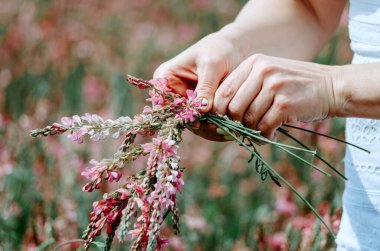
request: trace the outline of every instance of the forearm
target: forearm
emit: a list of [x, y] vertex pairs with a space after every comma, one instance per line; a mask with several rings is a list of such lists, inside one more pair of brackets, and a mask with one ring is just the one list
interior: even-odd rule
[[345, 0], [339, 0], [333, 1], [327, 0], [306, 1], [284, 0], [256, 0], [248, 2], [239, 14], [235, 21], [221, 29], [218, 33], [232, 41], [233, 44], [243, 59], [253, 54], [258, 53], [301, 60], [311, 60], [315, 56], [330, 37], [338, 23], [340, 15], [345, 4]]
[[335, 101], [337, 109], [333, 115], [343, 117], [358, 117], [380, 119], [380, 63], [374, 63], [372, 64], [363, 64], [339, 66], [334, 67], [332, 76], [333, 76], [332, 80], [334, 88]]

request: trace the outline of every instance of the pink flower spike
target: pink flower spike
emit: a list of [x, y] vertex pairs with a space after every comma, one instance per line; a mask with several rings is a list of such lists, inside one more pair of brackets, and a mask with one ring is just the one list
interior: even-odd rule
[[151, 87], [152, 84], [148, 81], [138, 78], [128, 75], [126, 77], [127, 81], [133, 85], [137, 86], [140, 89], [145, 89]]

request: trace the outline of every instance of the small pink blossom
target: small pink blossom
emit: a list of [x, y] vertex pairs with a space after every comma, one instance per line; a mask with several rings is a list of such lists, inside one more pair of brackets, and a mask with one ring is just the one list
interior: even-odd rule
[[284, 197], [280, 197], [279, 199], [278, 197], [275, 203], [275, 209], [280, 213], [286, 216], [291, 216], [295, 214], [297, 209], [297, 207], [290, 198]]
[[269, 247], [274, 250], [284, 250], [286, 243], [287, 239], [286, 238], [285, 233], [281, 232], [277, 232], [279, 233], [276, 233], [267, 237], [266, 238], [266, 242], [268, 246]]
[[151, 98], [147, 100], [150, 101], [151, 101], [153, 106], [160, 106], [164, 104], [165, 100], [164, 100], [163, 96], [151, 90], [150, 92], [149, 90], [149, 94]]
[[169, 157], [173, 157], [177, 155], [178, 146], [175, 141], [170, 139], [167, 139], [162, 142], [162, 147], [164, 151], [168, 158]]
[[70, 126], [72, 125], [73, 121], [71, 118], [67, 117], [62, 117], [61, 120], [62, 125], [67, 126], [71, 127]]
[[119, 170], [115, 171], [108, 171], [106, 176], [106, 180], [108, 180], [110, 182], [118, 182], [122, 176], [122, 172]]
[[165, 247], [169, 245], [169, 240], [167, 239], [157, 238], [156, 242], [157, 244], [156, 243], [157, 247], [157, 250], [160, 251], [164, 250]]
[[130, 193], [128, 189], [124, 188], [120, 188], [116, 191], [119, 192], [121, 194], [120, 199], [123, 200], [127, 199], [130, 195]]
[[79, 128], [78, 130], [72, 131], [71, 132], [68, 136], [68, 139], [72, 141], [75, 141], [80, 144], [83, 143], [83, 138], [87, 133], [87, 129], [85, 128]]
[[157, 89], [164, 93], [164, 94], [172, 92], [171, 91], [171, 89], [167, 86], [168, 80], [165, 78], [158, 78], [148, 81]]

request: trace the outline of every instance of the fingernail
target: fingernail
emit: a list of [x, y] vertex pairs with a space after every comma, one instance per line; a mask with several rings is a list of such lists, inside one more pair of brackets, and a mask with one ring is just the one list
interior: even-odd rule
[[206, 110], [208, 107], [209, 103], [208, 99], [204, 98], [201, 98], [201, 108], [199, 109], [204, 110]]
[[200, 127], [200, 121], [197, 121], [191, 124], [189, 124], [186, 126], [194, 130], [198, 130]]
[[233, 141], [234, 139], [232, 136], [228, 135], [229, 136], [224, 136], [224, 140], [229, 141]]
[[217, 128], [216, 131], [217, 134], [220, 135], [227, 136], [231, 136], [229, 134], [222, 129], [221, 128]]

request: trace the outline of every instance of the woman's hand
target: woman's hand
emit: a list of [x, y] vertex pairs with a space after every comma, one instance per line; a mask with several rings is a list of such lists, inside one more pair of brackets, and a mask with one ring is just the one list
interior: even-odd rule
[[[196, 89], [200, 97], [206, 98], [209, 102], [208, 107], [203, 111], [208, 112], [214, 104], [213, 97], [218, 86], [228, 74], [232, 72], [241, 62], [249, 56], [257, 52], [289, 58], [307, 60], [312, 59], [324, 45], [338, 25], [343, 8], [346, 4], [346, 0], [312, 0], [302, 1], [284, 0], [280, 1], [272, 0], [255, 0], [247, 3], [234, 21], [217, 32], [206, 37], [176, 57], [163, 64], [156, 71], [153, 77], [165, 77], [169, 79], [170, 87], [179, 93], [184, 95], [187, 88]], [[215, 140], [223, 140], [223, 136], [215, 136], [215, 127], [198, 123], [193, 127], [200, 127], [195, 133], [208, 139]], [[219, 110], [227, 111], [226, 107]]]
[[[209, 104], [202, 112], [209, 112], [213, 104], [213, 98], [216, 90], [223, 79], [234, 69], [239, 65], [242, 60], [238, 52], [234, 49], [234, 45], [228, 38], [228, 34], [224, 35], [222, 31], [208, 35], [192, 46], [177, 56], [159, 66], [154, 74], [154, 78], [160, 77], [164, 77], [168, 79], [168, 86], [181, 95], [186, 95], [186, 89], [195, 89], [199, 97], [204, 99]], [[224, 140], [224, 137], [216, 134], [216, 127], [211, 125], [196, 123], [191, 130], [195, 133], [203, 137], [211, 140], [220, 141]], [[226, 28], [231, 28], [231, 25]]]
[[338, 107], [343, 106], [342, 101], [335, 100], [332, 77], [332, 70], [334, 67], [305, 62], [273, 57], [258, 54], [250, 57], [239, 65], [221, 84], [215, 95], [212, 111], [221, 114], [227, 114], [234, 120], [242, 121], [248, 127], [262, 131], [264, 136], [270, 139], [274, 138], [275, 130], [284, 123], [290, 123], [298, 121], [307, 122], [317, 120], [321, 120], [335, 115]]

